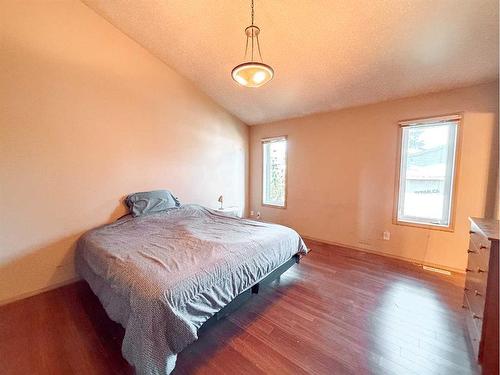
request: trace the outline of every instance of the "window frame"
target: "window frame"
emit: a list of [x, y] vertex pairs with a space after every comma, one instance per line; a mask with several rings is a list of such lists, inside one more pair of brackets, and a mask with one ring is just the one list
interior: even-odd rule
[[[287, 198], [288, 176], [288, 135], [281, 135], [283, 136], [278, 136], [263, 138], [261, 140], [261, 185], [261, 205], [264, 207], [283, 209], [287, 209]], [[268, 143], [279, 141], [283, 141], [283, 139], [286, 143], [285, 162], [285, 174], [284, 179], [285, 183], [284, 192], [284, 201], [283, 205], [272, 204], [264, 202], [264, 165], [265, 161], [264, 154], [264, 145]]]
[[[459, 175], [462, 138], [462, 131], [463, 113], [448, 114], [430, 117], [419, 118], [401, 121], [398, 122], [397, 143], [397, 152], [395, 182], [393, 213], [393, 224], [441, 231], [454, 232], [455, 227], [456, 205], [458, 188], [457, 190]], [[403, 129], [406, 127], [423, 125], [441, 122], [449, 122], [453, 121], [457, 123], [456, 132], [454, 163], [450, 192], [451, 196], [450, 203], [450, 213], [448, 225], [444, 225], [420, 222], [416, 222], [400, 220], [398, 216], [400, 200], [400, 182], [402, 166], [403, 146]]]

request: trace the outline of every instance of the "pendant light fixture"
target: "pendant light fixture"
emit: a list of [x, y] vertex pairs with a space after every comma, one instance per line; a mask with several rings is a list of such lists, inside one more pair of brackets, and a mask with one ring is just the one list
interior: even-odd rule
[[[251, 0], [251, 25], [245, 29], [246, 39], [245, 55], [244, 58], [245, 62], [236, 66], [231, 73], [233, 79], [239, 84], [245, 87], [259, 87], [267, 83], [273, 78], [274, 70], [268, 65], [263, 63], [262, 57], [260, 49], [259, 38], [260, 29], [254, 25], [254, 0]], [[260, 61], [256, 61], [257, 55]], [[250, 54], [249, 51], [249, 43], [250, 45]], [[255, 46], [256, 51], [253, 50]]]

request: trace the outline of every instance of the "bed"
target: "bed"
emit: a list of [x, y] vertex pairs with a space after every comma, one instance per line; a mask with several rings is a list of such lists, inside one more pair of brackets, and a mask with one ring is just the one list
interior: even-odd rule
[[86, 280], [111, 319], [121, 324], [126, 329], [121, 351], [123, 356], [135, 369], [138, 374], [168, 374], [174, 370], [177, 354], [198, 338], [198, 330], [237, 297], [258, 286], [259, 282], [278, 272], [283, 272], [292, 259], [307, 253], [307, 249], [303, 241], [295, 231], [284, 226], [243, 219], [228, 215], [196, 205], [185, 205], [174, 209], [137, 217], [127, 216], [111, 224], [94, 229], [83, 235], [78, 242], [75, 258], [77, 272]]

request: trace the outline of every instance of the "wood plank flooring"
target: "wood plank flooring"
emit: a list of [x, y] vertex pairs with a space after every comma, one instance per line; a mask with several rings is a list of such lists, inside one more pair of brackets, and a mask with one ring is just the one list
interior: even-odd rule
[[[260, 290], [259, 294], [233, 314], [202, 333], [200, 339], [179, 355], [175, 374], [437, 374], [478, 374], [464, 335], [461, 306], [463, 279], [461, 275], [445, 276], [427, 272], [410, 263], [309, 241], [312, 252], [282, 276], [280, 281]], [[8, 305], [0, 307], [0, 374], [133, 374], [133, 370], [122, 357], [120, 351], [123, 329], [108, 318], [96, 298], [84, 282], [74, 284]]]

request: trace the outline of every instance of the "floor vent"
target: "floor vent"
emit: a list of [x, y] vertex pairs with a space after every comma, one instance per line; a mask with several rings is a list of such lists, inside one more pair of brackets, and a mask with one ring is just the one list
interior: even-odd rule
[[423, 265], [424, 266], [422, 266], [424, 270], [429, 271], [446, 275], [450, 276], [451, 274], [451, 272], [446, 270], [432, 267]]

